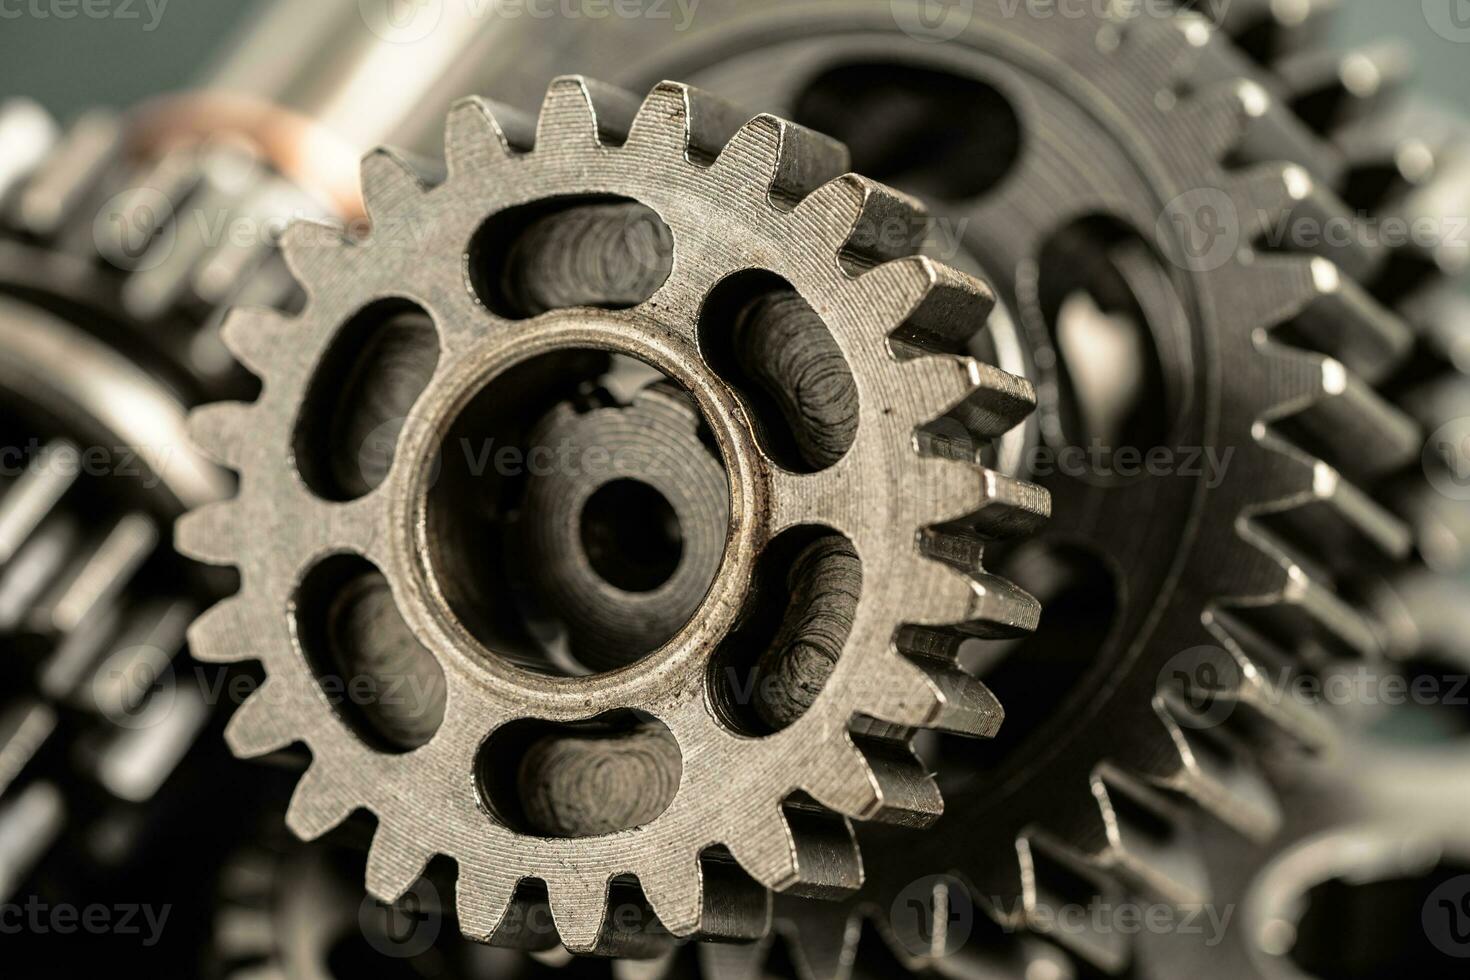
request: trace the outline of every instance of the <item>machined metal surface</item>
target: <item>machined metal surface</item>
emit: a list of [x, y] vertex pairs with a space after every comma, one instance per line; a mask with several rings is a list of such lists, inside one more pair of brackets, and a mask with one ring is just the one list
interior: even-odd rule
[[[1035, 625], [1036, 602], [980, 565], [986, 542], [1034, 530], [1050, 509], [1044, 491], [984, 466], [991, 444], [1023, 420], [1033, 402], [1029, 383], [957, 352], [983, 327], [993, 300], [980, 283], [911, 253], [908, 239], [871, 233], [886, 221], [914, 227], [913, 202], [845, 171], [842, 147], [768, 115], [751, 120], [680, 85], [659, 85], [644, 102], [574, 77], [554, 83], [534, 128], [475, 100], [459, 105], [448, 123], [448, 177], [437, 186], [389, 152], [367, 159], [364, 188], [377, 235], [352, 243], [312, 225], [295, 225], [283, 245], [310, 298], [301, 316], [239, 312], [226, 325], [226, 342], [266, 383], [261, 401], [211, 406], [193, 416], [195, 438], [243, 475], [239, 498], [195, 512], [178, 526], [178, 543], [188, 554], [241, 567], [244, 590], [206, 615], [191, 632], [195, 655], [209, 661], [262, 660], [271, 679], [231, 721], [231, 744], [249, 756], [304, 741], [314, 755], [287, 817], [297, 834], [314, 838], [362, 807], [380, 820], [367, 872], [370, 891], [390, 899], [409, 887], [435, 853], [456, 859], [458, 921], [469, 936], [501, 943], [560, 943], [575, 951], [639, 950], [651, 930], [619, 931], [607, 910], [629, 876], [669, 934], [750, 937], [766, 928], [765, 888], [822, 895], [856, 886], [862, 874], [846, 818], [927, 824], [940, 812], [937, 789], [904, 743], [918, 727], [986, 737], [1000, 718], [995, 702], [954, 660], [962, 641], [1013, 636]], [[688, 624], [635, 662], [596, 675], [525, 669], [528, 657], [494, 621], [507, 599], [494, 588], [475, 590], [488, 517], [452, 438], [467, 431], [498, 432], [497, 390], [516, 396], [547, 388], [545, 355], [621, 354], [657, 369], [696, 406], [728, 480], [728, 534], [719, 568]], [[443, 721], [427, 741], [395, 754], [375, 750], [324, 703], [301, 626], [302, 585], [325, 558], [358, 554], [386, 580], [402, 628], [444, 675]], [[440, 349], [437, 366], [408, 410], [381, 486], [352, 501], [324, 501], [298, 473], [292, 454], [314, 380], [348, 321], [382, 301], [406, 300], [429, 315]], [[630, 308], [523, 311], [498, 289], [519, 248], [536, 247], [536, 205], [630, 200], [656, 213], [673, 243], [671, 271], [650, 297]], [[499, 802], [484, 750], [526, 721], [550, 727], [564, 751], [581, 752], [580, 742], [663, 734], [664, 754], [627, 751], [648, 777], [623, 826], [551, 833]], [[841, 459], [797, 458], [783, 467], [728, 366], [710, 351], [772, 290], [794, 289], [830, 332], [790, 356], [828, 367], [801, 380], [784, 420], [855, 395], [855, 427]], [[775, 637], [775, 685], [826, 675], [766, 730], [733, 720], [742, 699], [718, 695], [709, 662], [729, 635], [750, 627], [771, 597], [750, 590], [765, 554], [788, 540], [810, 550], [834, 538], [809, 587], [793, 587]], [[528, 936], [517, 930], [530, 879], [543, 883], [557, 935]], [[835, 585], [836, 559], [860, 563], [861, 584]], [[676, 792], [651, 813], [645, 797], [671, 775]], [[578, 728], [616, 716], [635, 719], [629, 731]], [[835, 647], [835, 663], [791, 662]], [[530, 227], [515, 235], [505, 221], [529, 213]], [[834, 381], [831, 348], [849, 374]]]

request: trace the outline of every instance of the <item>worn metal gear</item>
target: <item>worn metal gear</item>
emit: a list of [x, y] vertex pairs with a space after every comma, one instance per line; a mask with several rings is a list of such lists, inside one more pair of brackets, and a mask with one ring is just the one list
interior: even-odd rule
[[[1190, 840], [1193, 808], [1260, 840], [1281, 820], [1268, 786], [1249, 762], [1251, 747], [1316, 746], [1328, 732], [1273, 688], [1282, 671], [1383, 655], [1386, 641], [1367, 604], [1347, 590], [1365, 567], [1388, 567], [1410, 555], [1411, 531], [1367, 492], [1418, 458], [1421, 433], [1375, 389], [1412, 348], [1411, 332], [1361, 286], [1379, 261], [1356, 243], [1269, 244], [1284, 221], [1352, 222], [1348, 207], [1315, 178], [1317, 140], [1256, 78], [1256, 70], [1200, 17], [1036, 17], [977, 1], [968, 20], [937, 44], [916, 10], [893, 4], [732, 5], [704, 18], [702, 31], [659, 52], [649, 75], [677, 75], [749, 104], [768, 106], [854, 144], [858, 165], [932, 200], [1019, 318], [1037, 355], [1043, 433], [1053, 451], [1077, 441], [1074, 419], [1094, 352], [1078, 354], [1057, 331], [1066, 319], [1131, 319], [1143, 326], [1159, 390], [1141, 402], [1162, 431], [1116, 445], [1210, 448], [1230, 458], [1214, 479], [1175, 470], [1121, 481], [1106, 471], [1041, 478], [1057, 502], [1050, 530], [1005, 569], [1083, 632], [1042, 631], [1004, 660], [975, 665], [1006, 707], [1012, 740], [938, 749], [948, 814], [924, 839], [897, 841], [881, 827], [871, 830], [866, 888], [847, 910], [793, 901], [781, 907], [799, 932], [795, 960], [812, 976], [846, 975], [861, 937], [852, 913], [873, 917], [909, 968], [963, 969], [940, 929], [898, 908], [920, 875], [941, 875], [1007, 927], [1034, 927], [1101, 968], [1120, 970], [1130, 957], [1126, 935], [1057, 930], [1044, 913], [1061, 905], [1115, 899], [1122, 889], [1195, 899], [1208, 892], [1208, 872]], [[906, 148], [939, 145], [954, 151], [918, 157]], [[1064, 301], [1077, 293], [1091, 301], [1067, 315]], [[963, 900], [944, 889], [918, 904]]]
[[[959, 352], [984, 325], [993, 299], [980, 283], [911, 252], [919, 219], [910, 200], [845, 170], [841, 145], [770, 116], [747, 118], [683, 85], [660, 84], [644, 102], [576, 77], [553, 83], [535, 126], [476, 99], [459, 105], [447, 126], [448, 177], [439, 185], [389, 151], [369, 156], [362, 175], [374, 236], [354, 243], [313, 225], [294, 225], [282, 244], [309, 297], [300, 317], [244, 310], [226, 322], [225, 342], [266, 383], [260, 400], [201, 408], [191, 419], [196, 441], [242, 473], [239, 498], [189, 514], [176, 533], [186, 553], [241, 569], [243, 592], [205, 614], [190, 634], [195, 655], [207, 661], [262, 660], [270, 679], [233, 718], [228, 734], [237, 753], [252, 756], [304, 741], [314, 758], [291, 803], [288, 825], [311, 839], [363, 807], [378, 817], [367, 887], [386, 900], [404, 892], [436, 853], [456, 860], [458, 921], [472, 939], [591, 951], [643, 950], [659, 930], [612, 920], [610, 900], [641, 895], [669, 934], [750, 938], [766, 929], [767, 893], [734, 871], [731, 858], [762, 887], [824, 895], [856, 887], [863, 876], [846, 818], [928, 824], [941, 809], [935, 786], [906, 744], [917, 727], [988, 736], [1000, 719], [994, 699], [955, 662], [964, 639], [1013, 636], [1035, 625], [1036, 601], [980, 565], [988, 542], [1033, 529], [1049, 511], [1046, 493], [982, 463], [1033, 407], [1029, 383]], [[527, 398], [607, 404], [609, 352], [657, 368], [698, 411], [705, 440], [726, 471], [729, 532], [721, 564], [692, 618], [665, 644], [617, 670], [573, 678], [503, 618], [509, 606], [497, 529], [508, 471], [480, 472], [455, 457], [462, 437], [528, 430]], [[445, 694], [391, 725], [364, 725], [323, 697], [322, 639], [327, 647], [404, 675], [441, 677]], [[396, 446], [361, 469], [372, 489], [333, 477], [334, 433], [370, 431], [397, 413]], [[779, 694], [755, 720], [743, 710], [763, 699], [723, 689], [715, 666], [730, 651], [768, 654], [736, 678], [774, 676]], [[517, 780], [549, 755], [559, 779], [591, 754], [639, 781], [559, 788]], [[359, 378], [376, 379], [358, 412], [337, 413], [317, 396], [356, 392]], [[612, 274], [625, 251], [664, 265], [658, 276]], [[386, 350], [381, 362], [329, 371], [336, 351]], [[535, 935], [522, 909], [548, 901], [558, 935]], [[847, 420], [851, 439], [840, 451], [804, 437]], [[551, 270], [535, 289], [521, 289], [521, 269]], [[624, 209], [610, 236], [599, 215], [612, 204]], [[646, 387], [626, 405], [650, 411]], [[597, 534], [580, 542], [595, 567]]]

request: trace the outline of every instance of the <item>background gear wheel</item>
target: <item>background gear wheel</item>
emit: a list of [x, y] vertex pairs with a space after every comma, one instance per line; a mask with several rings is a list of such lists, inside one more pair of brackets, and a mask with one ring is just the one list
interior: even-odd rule
[[[241, 566], [243, 593], [208, 612], [190, 634], [196, 656], [211, 662], [261, 658], [271, 677], [229, 725], [234, 750], [252, 756], [304, 741], [314, 757], [293, 798], [287, 822], [301, 837], [317, 837], [362, 807], [379, 817], [367, 871], [370, 891], [389, 900], [409, 887], [435, 853], [456, 859], [459, 924], [473, 939], [600, 952], [644, 951], [661, 929], [612, 921], [608, 905], [645, 899], [668, 933], [750, 938], [766, 928], [766, 892], [743, 886], [730, 858], [764, 887], [830, 896], [862, 880], [847, 818], [929, 823], [941, 806], [932, 782], [905, 744], [915, 727], [987, 736], [1000, 718], [993, 700], [954, 660], [965, 638], [1013, 636], [1035, 624], [1035, 600], [980, 566], [988, 541], [1033, 529], [1048, 513], [1046, 494], [983, 464], [1034, 404], [1029, 383], [958, 352], [983, 325], [992, 300], [977, 282], [913, 253], [911, 202], [845, 170], [841, 146], [769, 116], [745, 118], [683, 86], [661, 84], [644, 103], [576, 77], [552, 84], [536, 127], [472, 99], [450, 117], [447, 179], [436, 187], [389, 151], [369, 157], [363, 172], [373, 238], [349, 243], [323, 227], [294, 225], [282, 245], [309, 298], [301, 316], [239, 312], [226, 325], [226, 342], [266, 383], [259, 402], [216, 404], [193, 415], [195, 439], [243, 475], [239, 498], [191, 513], [177, 528], [180, 548], [207, 561]], [[677, 382], [697, 403], [730, 479], [730, 545], [698, 614], [671, 642], [624, 669], [577, 679], [521, 669], [538, 651], [518, 644], [485, 597], [483, 551], [464, 548], [496, 520], [498, 500], [473, 499], [474, 472], [448, 450], [465, 432], [515, 433], [535, 422], [513, 396], [557, 391], [555, 380], [603, 374], [609, 351], [640, 358]], [[567, 279], [565, 299], [507, 289], [507, 271], [566, 231], [546, 228], [548, 201], [601, 207], [630, 202], [654, 213], [674, 246], [668, 279], [634, 305], [604, 289], [599, 310]], [[616, 828], [530, 833], [524, 794], [498, 795], [518, 776], [486, 766], [540, 753], [548, 732], [571, 753], [632, 740], [627, 762], [676, 795], [659, 801], [615, 787], [595, 807], [628, 806]], [[448, 692], [408, 716], [422, 722], [442, 705], [443, 723], [385, 743], [383, 726], [355, 724], [323, 699], [321, 649], [346, 638], [360, 656], [398, 676], [441, 677]], [[744, 703], [707, 676], [729, 631], [770, 628], [775, 656], [755, 669], [828, 674], [798, 717], [773, 732], [737, 718]], [[339, 430], [317, 394], [370, 392], [344, 425], [400, 415], [391, 462], [366, 496], [314, 467]], [[819, 549], [832, 531], [846, 546], [826, 551], [771, 623], [746, 592], [766, 553]], [[796, 457], [778, 450], [780, 425], [855, 412], [852, 442], [834, 462], [793, 436]], [[716, 352], [747, 328], [788, 330], [802, 341], [773, 362], [722, 361]], [[381, 363], [346, 365], [342, 383], [322, 382], [340, 336], [382, 355]], [[565, 267], [588, 265], [599, 288], [610, 282], [596, 235], [575, 238]], [[523, 911], [548, 901], [558, 936], [534, 934]], [[420, 342], [433, 333], [444, 351], [429, 358]], [[585, 370], [544, 355], [571, 352]], [[778, 535], [819, 525], [823, 534]]]
[[[1005, 570], [1059, 611], [1073, 594], [1084, 604], [1066, 619], [1093, 629], [1082, 637], [1043, 630], [1007, 657], [978, 665], [1009, 713], [1000, 740], [943, 754], [940, 774], [971, 772], [967, 786], [946, 785], [949, 817], [922, 840], [869, 847], [868, 886], [853, 907], [882, 920], [918, 872], [949, 873], [1009, 927], [1038, 927], [1048, 906], [1115, 898], [1122, 888], [1186, 899], [1208, 889], [1206, 869], [1190, 838], [1193, 806], [1259, 839], [1280, 822], [1269, 788], [1249, 762], [1252, 748], [1312, 747], [1328, 733], [1271, 689], [1281, 672], [1382, 655], [1385, 645], [1366, 603], [1344, 601], [1338, 585], [1409, 556], [1411, 532], [1365, 491], [1417, 458], [1419, 430], [1372, 388], [1412, 346], [1408, 329], [1354, 281], [1374, 264], [1356, 245], [1307, 251], [1263, 247], [1262, 238], [1285, 220], [1350, 221], [1345, 205], [1312, 177], [1314, 140], [1200, 18], [1029, 18], [977, 3], [965, 29], [943, 46], [899, 32], [894, 6], [844, 3], [775, 10], [745, 3], [703, 20], [706, 30], [660, 51], [648, 75], [675, 74], [751, 104], [767, 105], [850, 142], [860, 165], [932, 201], [1019, 318], [1038, 354], [1042, 433], [1054, 451], [1076, 441], [1090, 367], [1058, 333], [1065, 320], [1142, 324], [1158, 387], [1137, 403], [1164, 421], [1163, 433], [1125, 436], [1122, 445], [1209, 448], [1231, 456], [1216, 485], [1176, 473], [1121, 482], [1098, 472], [1042, 478], [1057, 500], [1051, 530]], [[820, 977], [847, 973], [859, 935], [843, 912], [792, 902], [802, 968]], [[1055, 938], [1098, 966], [1119, 970], [1130, 955], [1122, 935], [1056, 934]], [[912, 936], [889, 936], [910, 966], [934, 965], [944, 946], [920, 923]], [[1212, 238], [1211, 214], [1229, 219]]]

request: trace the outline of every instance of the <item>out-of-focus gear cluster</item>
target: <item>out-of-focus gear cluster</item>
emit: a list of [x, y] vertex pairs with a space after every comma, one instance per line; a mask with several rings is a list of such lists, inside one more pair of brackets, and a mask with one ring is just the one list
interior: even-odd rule
[[[612, 976], [618, 980], [884, 977], [1457, 977], [1470, 951], [1470, 578], [1470, 312], [1460, 276], [1470, 257], [1470, 125], [1407, 94], [1399, 50], [1333, 51], [1322, 0], [1096, 4], [706, 1], [685, 16], [509, 17], [461, 4], [268, 4], [194, 93], [61, 126], [24, 100], [0, 108], [0, 601], [0, 927], [63, 973], [134, 958], [170, 975], [232, 978]], [[65, 909], [101, 910], [75, 943], [57, 942]]]

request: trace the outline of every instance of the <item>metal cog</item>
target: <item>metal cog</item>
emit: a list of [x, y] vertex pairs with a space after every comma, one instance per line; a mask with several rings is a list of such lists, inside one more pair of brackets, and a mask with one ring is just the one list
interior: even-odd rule
[[0, 249], [0, 288], [35, 298], [59, 314], [85, 322], [162, 381], [196, 400], [201, 391], [215, 398], [237, 393], [238, 369], [215, 335], [224, 310], [239, 303], [287, 307], [295, 302], [295, 285], [280, 259], [273, 238], [291, 217], [329, 217], [334, 206], [275, 172], [242, 137], [173, 137], [155, 146], [148, 111], [120, 117], [103, 111], [88, 113], [63, 132], [38, 105], [17, 98], [0, 105]]
[[[1032, 530], [1049, 512], [1046, 493], [978, 462], [1033, 407], [1029, 383], [958, 352], [983, 325], [993, 299], [976, 281], [915, 255], [907, 235], [870, 234], [890, 222], [919, 227], [910, 200], [849, 174], [839, 144], [767, 115], [750, 120], [682, 85], [660, 84], [644, 102], [576, 77], [553, 83], [535, 126], [476, 99], [460, 104], [447, 125], [448, 178], [436, 186], [390, 151], [368, 157], [362, 174], [374, 237], [353, 243], [312, 225], [293, 225], [282, 245], [309, 298], [301, 316], [237, 311], [225, 325], [226, 344], [266, 382], [261, 400], [201, 408], [191, 419], [196, 441], [243, 475], [238, 499], [192, 513], [177, 526], [179, 548], [212, 563], [239, 565], [244, 589], [195, 623], [191, 646], [204, 661], [262, 660], [270, 680], [233, 718], [228, 735], [237, 753], [252, 756], [304, 741], [314, 758], [294, 795], [287, 822], [300, 837], [315, 838], [363, 807], [379, 819], [367, 873], [369, 891], [390, 900], [409, 887], [435, 853], [456, 860], [458, 921], [469, 937], [502, 944], [559, 942], [576, 952], [646, 951], [650, 929], [609, 922], [610, 895], [640, 894], [669, 934], [751, 939], [767, 927], [767, 892], [743, 885], [729, 858], [764, 887], [824, 896], [856, 887], [862, 874], [847, 818], [927, 824], [940, 812], [938, 792], [905, 743], [916, 727], [987, 736], [1000, 718], [993, 697], [958, 668], [955, 652], [965, 638], [1013, 636], [1035, 625], [1036, 601], [980, 565], [988, 541]], [[666, 645], [631, 666], [590, 677], [555, 677], [518, 668], [482, 644], [440, 562], [455, 559], [435, 494], [454, 491], [455, 476], [432, 465], [459, 412], [533, 353], [584, 346], [635, 356], [670, 376], [697, 402], [730, 478], [730, 538], [720, 570], [695, 618]], [[782, 530], [814, 524], [840, 531], [862, 565], [840, 658], [798, 718], [760, 738], [738, 732], [707, 690], [706, 665], [719, 640], [738, 624], [759, 554]], [[697, 329], [712, 291], [753, 269], [786, 279], [826, 326], [856, 390], [856, 425], [847, 452], [826, 468], [801, 473], [773, 464], [734, 388], [708, 364]], [[483, 798], [478, 756], [489, 735], [520, 719], [567, 727], [619, 711], [658, 720], [683, 756], [675, 794], [663, 812], [591, 837], [526, 835]], [[409, 414], [378, 489], [348, 502], [330, 502], [308, 490], [293, 464], [298, 415], [335, 337], [365, 307], [402, 297], [427, 311], [443, 352]], [[428, 741], [398, 755], [377, 751], [329, 708], [290, 622], [303, 573], [344, 552], [364, 556], [388, 583], [374, 609], [396, 606], [405, 647], [436, 660], [447, 688], [442, 723]], [[492, 215], [566, 198], [637, 201], [667, 225], [674, 255], [667, 281], [632, 309], [589, 309], [581, 299], [514, 322], [480, 299], [498, 286], [466, 271], [501, 244]], [[527, 935], [521, 910], [544, 893], [559, 937]], [[800, 384], [789, 409], [826, 405]], [[811, 651], [830, 641], [798, 633], [789, 649]], [[825, 614], [798, 628], [830, 629]], [[533, 222], [520, 241], [544, 241]]]
[[1217, 908], [1234, 912], [1209, 944], [1194, 937], [1153, 935], [1142, 942], [1133, 974], [1141, 980], [1164, 980], [1193, 975], [1292, 980], [1315, 976], [1390, 976], [1405, 962], [1413, 962], [1418, 975], [1458, 976], [1464, 944], [1435, 900], [1458, 904], [1470, 887], [1470, 835], [1463, 816], [1468, 803], [1465, 744], [1402, 746], [1373, 744], [1349, 738], [1334, 754], [1306, 765], [1286, 765], [1272, 775], [1280, 787], [1286, 821], [1280, 834], [1266, 847], [1212, 833], [1205, 836]]
[[[1359, 285], [1375, 261], [1353, 245], [1302, 250], [1264, 248], [1262, 238], [1288, 218], [1346, 219], [1347, 207], [1313, 176], [1315, 139], [1256, 79], [1255, 69], [1197, 16], [1127, 20], [1007, 16], [1004, 3], [976, 2], [967, 27], [942, 45], [896, 27], [928, 23], [889, 4], [844, 3], [801, 6], [746, 3], [703, 18], [701, 32], [670, 46], [630, 75], [686, 77], [713, 91], [831, 130], [802, 94], [846, 65], [918, 65], [938, 76], [983, 80], [1020, 118], [1024, 135], [1016, 164], [982, 193], [954, 195], [901, 171], [914, 161], [895, 152], [877, 175], [934, 197], [1039, 349], [1055, 349], [1045, 313], [1043, 244], [1050, 231], [1103, 215], [1138, 233], [1133, 249], [1109, 234], [1082, 239], [1129, 281], [1161, 357], [1172, 424], [1166, 445], [1234, 451], [1218, 487], [1176, 474], [1110, 487], [1080, 480], [1042, 479], [1057, 501], [1042, 543], [1087, 544], [1111, 564], [1123, 602], [1088, 666], [999, 762], [980, 744], [940, 752], [947, 817], [923, 838], [898, 840], [883, 828], [865, 829], [867, 884], [846, 909], [792, 900], [778, 907], [798, 935], [793, 957], [804, 976], [846, 976], [852, 971], [864, 916], [891, 923], [917, 874], [943, 875], [1007, 930], [1035, 928], [1099, 968], [1120, 971], [1130, 958], [1126, 936], [1058, 931], [1043, 915], [1049, 908], [1137, 891], [1187, 901], [1208, 894], [1208, 872], [1190, 839], [1195, 810], [1260, 840], [1281, 822], [1270, 788], [1249, 760], [1255, 747], [1312, 747], [1331, 737], [1324, 725], [1272, 690], [1279, 671], [1384, 655], [1384, 639], [1368, 605], [1337, 591], [1368, 567], [1389, 567], [1410, 555], [1411, 531], [1366, 491], [1418, 458], [1419, 429], [1373, 388], [1413, 345], [1408, 328]], [[998, 666], [982, 661], [979, 674], [1013, 713], [1007, 695], [1058, 683], [1041, 635]], [[907, 967], [984, 974], [930, 922], [886, 933]], [[881, 113], [869, 105], [837, 136], [885, 148], [872, 132]], [[1236, 218], [1224, 248], [1211, 254], [1206, 218], [1218, 211]], [[1043, 365], [1039, 387], [1044, 434], [1059, 396]], [[921, 111], [899, 102], [894, 113], [902, 130]], [[944, 776], [968, 769], [975, 775], [951, 786]], [[853, 102], [857, 83], [848, 75], [842, 98]], [[1061, 253], [1076, 264], [1088, 258], [1085, 248]]]
[[[1250, 0], [1233, 5], [1222, 25], [1263, 70], [1263, 82], [1305, 122], [1317, 146], [1302, 159], [1319, 179], [1337, 189], [1356, 211], [1366, 233], [1384, 230], [1374, 248], [1374, 263], [1363, 281], [1375, 297], [1399, 315], [1414, 334], [1397, 359], [1386, 364], [1378, 387], [1431, 435], [1470, 416], [1470, 356], [1465, 339], [1470, 305], [1462, 290], [1470, 257], [1470, 124], [1405, 93], [1413, 62], [1402, 46], [1391, 42], [1351, 51], [1335, 50], [1324, 43], [1337, 4], [1318, 1], [1290, 6]], [[1429, 450], [1400, 473], [1390, 474], [1373, 489], [1414, 530], [1415, 559], [1389, 574], [1376, 599], [1393, 654], [1404, 659], [1422, 653], [1427, 640], [1403, 611], [1426, 606], [1426, 597], [1447, 587], [1437, 577], [1457, 575], [1470, 559], [1470, 510], [1434, 485], [1448, 461]]]

